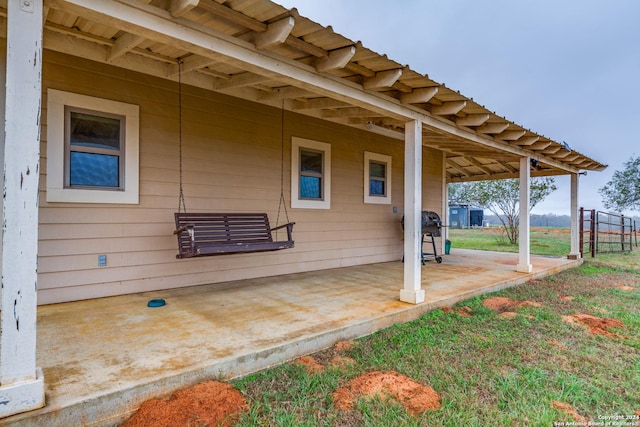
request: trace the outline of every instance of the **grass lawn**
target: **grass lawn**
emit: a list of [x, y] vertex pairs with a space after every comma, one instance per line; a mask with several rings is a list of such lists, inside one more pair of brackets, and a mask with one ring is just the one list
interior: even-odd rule
[[[452, 243], [452, 247], [481, 250], [487, 250], [517, 253], [519, 249], [518, 245], [512, 245], [509, 241], [502, 227], [492, 227], [488, 228], [462, 229], [449, 229], [449, 238]], [[531, 253], [537, 255], [560, 256], [566, 256], [570, 251], [570, 229], [535, 227], [531, 229], [530, 241], [531, 247]]]
[[[640, 425], [640, 250], [632, 253], [605, 256], [587, 260], [583, 266], [497, 293], [471, 299], [460, 303], [471, 316], [467, 317], [455, 312], [436, 310], [415, 321], [395, 326], [358, 340], [347, 350], [339, 352], [334, 348], [312, 355], [324, 369], [312, 372], [300, 363], [293, 362], [232, 382], [246, 398], [248, 406], [237, 425], [250, 426], [552, 426], [556, 423], [604, 422], [604, 417], [621, 416], [630, 418], [611, 425]], [[336, 409], [333, 393], [360, 375], [373, 371], [398, 372], [423, 385], [429, 385], [440, 394], [442, 408], [413, 415], [396, 399], [379, 397], [357, 399], [351, 411]], [[567, 323], [562, 316], [584, 314], [621, 321], [625, 325], [610, 330], [610, 336], [594, 335], [581, 325]], [[456, 230], [450, 237], [456, 247], [480, 247], [496, 251], [496, 239], [484, 230]], [[540, 306], [524, 305], [513, 309], [517, 314], [509, 319], [484, 306], [483, 300], [496, 296], [539, 303]], [[539, 230], [539, 248], [552, 247], [552, 252], [533, 251], [551, 255], [568, 253], [568, 233]], [[353, 359], [352, 364], [332, 365], [328, 361], [337, 354]], [[566, 249], [559, 249], [560, 242], [566, 239]]]
[[[228, 387], [223, 398], [205, 405], [200, 398], [192, 400], [206, 411], [230, 409], [237, 414], [224, 425], [257, 426], [536, 426], [582, 425], [640, 426], [640, 249], [630, 253], [605, 255], [587, 259], [582, 266], [516, 287], [464, 301], [452, 309], [436, 310], [412, 322], [397, 325], [357, 340], [346, 347], [338, 346], [226, 384], [218, 383], [209, 386]], [[453, 230], [450, 236], [454, 247], [512, 251], [518, 248], [501, 243], [494, 229]], [[532, 232], [532, 252], [544, 255], [566, 255], [569, 251], [569, 233], [563, 230], [537, 229]], [[192, 426], [207, 425], [190, 410], [185, 410]], [[418, 405], [428, 397], [431, 405], [435, 394], [437, 409], [426, 410]], [[496, 308], [496, 302], [506, 302], [510, 307]], [[592, 329], [578, 322], [588, 320]], [[386, 393], [366, 393], [383, 389]], [[345, 405], [344, 396], [352, 399]], [[594, 326], [608, 326], [598, 330]]]

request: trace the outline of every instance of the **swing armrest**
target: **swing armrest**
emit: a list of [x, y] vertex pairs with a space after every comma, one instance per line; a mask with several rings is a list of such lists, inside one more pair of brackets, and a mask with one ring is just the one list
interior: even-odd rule
[[295, 222], [291, 222], [286, 224], [272, 228], [269, 229], [269, 232], [271, 232], [275, 230], [281, 229], [286, 227], [287, 229], [288, 240], [291, 241], [292, 241], [292, 231], [293, 227], [295, 224]]
[[[188, 232], [193, 230], [194, 228], [194, 224], [184, 224], [173, 232], [173, 234], [179, 234], [183, 232]], [[190, 233], [191, 235], [193, 234], [191, 233]]]

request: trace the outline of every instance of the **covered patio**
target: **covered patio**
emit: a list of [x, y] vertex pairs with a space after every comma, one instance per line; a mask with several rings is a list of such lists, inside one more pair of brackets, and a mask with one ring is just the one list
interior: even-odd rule
[[[526, 274], [514, 271], [519, 255], [454, 249], [441, 265], [431, 261], [422, 267], [422, 285], [426, 295], [425, 304], [415, 305], [398, 301], [398, 291], [403, 285], [403, 264], [399, 261], [184, 288], [41, 306], [38, 310], [37, 360], [46, 377], [46, 407], [0, 420], [0, 426], [71, 425], [108, 426], [123, 422], [145, 399], [166, 395], [179, 388], [212, 378], [226, 380], [245, 375], [331, 346], [339, 341], [361, 337], [397, 323], [409, 321], [440, 307], [449, 306], [474, 296], [521, 284], [579, 265], [581, 261], [533, 256], [533, 272]], [[147, 302], [153, 298], [163, 298], [168, 303], [163, 308], [147, 308]]]

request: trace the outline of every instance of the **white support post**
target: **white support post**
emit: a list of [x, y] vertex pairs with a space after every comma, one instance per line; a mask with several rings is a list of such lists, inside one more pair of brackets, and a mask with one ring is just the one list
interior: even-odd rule
[[442, 193], [443, 197], [442, 204], [442, 219], [444, 227], [443, 228], [441, 243], [441, 253], [445, 254], [446, 248], [446, 242], [449, 238], [449, 228], [448, 226], [450, 222], [449, 216], [448, 193], [448, 185], [446, 177], [446, 153], [442, 151]]
[[422, 123], [418, 121], [412, 121], [405, 124], [405, 143], [404, 210], [404, 287], [400, 292], [400, 301], [416, 304], [424, 302], [425, 298], [425, 292], [421, 287], [421, 259], [422, 255], [421, 240], [422, 182]]
[[36, 365], [37, 269], [38, 223], [38, 195], [39, 177], [41, 84], [42, 62], [43, 0], [8, 0], [5, 113], [4, 128], [4, 188], [2, 250], [2, 301], [0, 343], [0, 418], [44, 406], [44, 382], [42, 372]]
[[571, 174], [571, 199], [570, 203], [571, 217], [571, 250], [567, 258], [576, 260], [581, 259], [579, 243], [579, 199], [578, 195], [579, 189], [579, 174]]
[[519, 215], [519, 262], [515, 271], [526, 273], [532, 273], [532, 266], [530, 262], [530, 173], [530, 157], [521, 157], [520, 162]]

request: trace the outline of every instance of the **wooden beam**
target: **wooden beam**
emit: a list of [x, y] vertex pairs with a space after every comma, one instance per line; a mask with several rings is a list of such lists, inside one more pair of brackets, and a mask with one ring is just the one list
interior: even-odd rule
[[144, 37], [130, 33], [126, 33], [118, 38], [110, 49], [107, 57], [107, 61], [110, 62], [119, 57], [125, 54], [130, 51], [138, 45], [145, 40]]
[[486, 174], [491, 176], [494, 172], [489, 169], [484, 165], [473, 157], [469, 157], [465, 159], [473, 164], [476, 167]]
[[410, 104], [425, 103], [429, 101], [432, 97], [436, 95], [439, 89], [436, 85], [433, 87], [421, 88], [415, 89], [409, 93], [403, 93], [400, 98], [401, 103], [406, 104]]
[[213, 0], [200, 0], [199, 7], [213, 14], [221, 17], [231, 22], [247, 28], [252, 31], [261, 32], [267, 31], [267, 24], [266, 24], [228, 7]]
[[376, 116], [376, 114], [368, 110], [364, 109], [360, 107], [353, 107], [349, 108], [341, 108], [333, 110], [323, 110], [320, 115], [325, 118], [331, 118], [354, 117], [364, 116], [371, 117]]
[[498, 122], [490, 122], [492, 123], [487, 123], [477, 128], [477, 132], [481, 133], [490, 134], [498, 134], [502, 132], [508, 128], [510, 124], [505, 122], [504, 123]]
[[254, 35], [254, 43], [257, 49], [264, 49], [275, 45], [284, 43], [287, 39], [295, 25], [295, 21], [293, 17], [290, 16], [275, 22], [268, 25], [266, 31], [262, 32], [256, 32]]
[[534, 151], [542, 151], [549, 147], [553, 143], [550, 141], [541, 141], [530, 145], [526, 147], [528, 149]]
[[266, 82], [267, 81], [272, 80], [272, 78], [248, 72], [244, 72], [233, 76], [228, 79], [220, 79], [216, 82], [214, 86], [214, 90], [222, 90], [234, 88], [250, 86]]
[[350, 107], [351, 105], [341, 101], [330, 98], [323, 97], [321, 98], [317, 98], [306, 101], [299, 101], [295, 103], [294, 110], [321, 109], [339, 108]]
[[391, 87], [402, 75], [402, 69], [394, 69], [396, 70], [391, 70], [379, 72], [376, 73], [374, 77], [366, 78], [363, 84], [363, 88], [367, 90], [371, 90], [387, 88]]
[[356, 52], [355, 46], [350, 46], [343, 48], [334, 50], [329, 52], [327, 56], [317, 59], [315, 63], [316, 70], [319, 72], [324, 72], [336, 69], [344, 68], [352, 59]]
[[287, 86], [274, 89], [269, 93], [265, 93], [259, 96], [258, 101], [269, 101], [281, 99], [286, 99], [305, 98], [318, 96], [318, 94], [309, 90], [293, 86]]
[[490, 118], [490, 114], [471, 114], [464, 117], [460, 117], [455, 120], [456, 124], [462, 126], [479, 126], [483, 124]]
[[530, 135], [528, 136], [524, 136], [515, 141], [515, 144], [519, 146], [528, 146], [532, 145], [537, 142], [540, 138], [539, 136], [534, 135]]
[[[218, 62], [209, 57], [204, 57], [197, 55], [192, 55], [183, 59], [182, 67], [182, 72], [183, 74], [206, 67], [215, 63]], [[173, 78], [178, 76], [180, 70], [177, 64], [176, 64], [169, 67], [167, 77]], [[231, 77], [227, 75], [227, 78]]]
[[515, 141], [525, 135], [526, 131], [524, 130], [507, 130], [495, 136], [498, 140], [499, 139], [507, 141]]
[[432, 107], [430, 112], [435, 115], [451, 115], [456, 114], [460, 111], [466, 106], [467, 102], [466, 99], [462, 101], [456, 101], [446, 102], [441, 105]]
[[515, 168], [508, 164], [508, 162], [499, 160], [497, 162], [505, 168], [509, 172], [513, 173], [517, 173], [518, 172], [517, 168]]
[[172, 0], [170, 5], [169, 10], [172, 16], [177, 17], [181, 17], [199, 5], [200, 0]]

